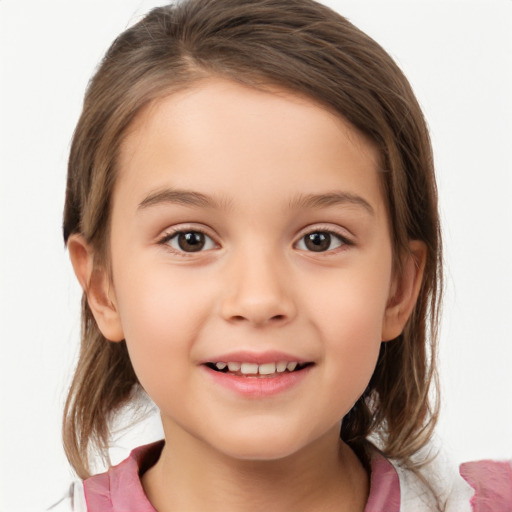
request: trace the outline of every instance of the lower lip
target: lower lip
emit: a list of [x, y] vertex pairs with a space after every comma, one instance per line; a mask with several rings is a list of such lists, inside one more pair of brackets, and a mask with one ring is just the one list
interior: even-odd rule
[[298, 371], [278, 373], [271, 376], [260, 377], [254, 376], [240, 376], [227, 373], [218, 372], [206, 366], [201, 366], [216, 383], [228, 389], [246, 397], [253, 398], [264, 398], [274, 396], [289, 390], [298, 385], [302, 382], [312, 368], [312, 365]]

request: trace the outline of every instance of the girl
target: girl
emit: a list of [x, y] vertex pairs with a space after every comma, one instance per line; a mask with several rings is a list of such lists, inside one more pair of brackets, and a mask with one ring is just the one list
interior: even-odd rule
[[[63, 233], [76, 274], [84, 290], [82, 349], [65, 409], [64, 442], [69, 460], [81, 478], [62, 507], [91, 511], [300, 510], [379, 511], [420, 510], [511, 510], [510, 467], [490, 462], [483, 469], [496, 472], [492, 486], [481, 479], [482, 464], [463, 465], [461, 475], [451, 475], [428, 447], [436, 422], [436, 336], [442, 274], [440, 229], [430, 143], [423, 116], [408, 83], [393, 61], [376, 43], [332, 11], [310, 0], [192, 0], [154, 10], [114, 42], [89, 86], [71, 149]], [[135, 449], [127, 460], [102, 475], [90, 476], [89, 460], [92, 449], [105, 455], [114, 414], [146, 392], [160, 410], [166, 441]]]

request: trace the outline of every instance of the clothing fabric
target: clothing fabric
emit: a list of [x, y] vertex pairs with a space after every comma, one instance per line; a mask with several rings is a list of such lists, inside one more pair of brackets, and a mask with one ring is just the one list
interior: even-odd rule
[[[164, 445], [164, 440], [134, 449], [128, 458], [104, 473], [73, 483], [66, 498], [48, 510], [52, 512], [157, 512], [146, 497], [139, 476], [156, 463]], [[486, 460], [462, 464], [457, 472], [451, 472], [443, 457], [437, 457], [422, 469], [422, 474], [429, 482], [447, 512], [512, 512], [512, 463]], [[364, 512], [430, 512], [437, 509], [431, 493], [427, 492], [425, 485], [417, 475], [392, 463], [375, 449], [371, 457], [371, 473], [369, 498]]]

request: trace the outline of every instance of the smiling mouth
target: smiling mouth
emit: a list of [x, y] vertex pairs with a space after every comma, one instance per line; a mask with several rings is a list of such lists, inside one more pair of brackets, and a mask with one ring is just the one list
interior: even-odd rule
[[291, 362], [280, 361], [282, 362], [258, 364], [242, 362], [210, 362], [206, 363], [206, 366], [215, 371], [236, 376], [253, 377], [271, 377], [298, 372], [314, 364], [310, 362], [305, 363]]

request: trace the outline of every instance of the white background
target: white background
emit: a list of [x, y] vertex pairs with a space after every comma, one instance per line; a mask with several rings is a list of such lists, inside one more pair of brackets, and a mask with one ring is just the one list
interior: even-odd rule
[[[62, 241], [60, 230], [69, 142], [80, 111], [85, 85], [99, 60], [115, 36], [158, 2], [141, 0], [75, 1], [0, 0], [0, 425], [0, 510], [7, 512], [38, 510], [58, 497], [72, 477], [61, 447], [60, 432], [61, 410], [78, 348], [79, 328], [79, 294]], [[446, 250], [447, 288], [442, 335], [441, 365], [444, 405], [438, 435], [456, 461], [480, 458], [512, 458], [512, 199], [512, 4], [511, 0], [449, 1], [408, 0], [400, 2], [332, 0], [328, 2], [382, 44], [398, 62], [413, 85], [431, 128], [437, 167]], [[125, 441], [127, 445], [141, 443], [141, 439]], [[159, 433], [146, 433], [142, 441]]]

